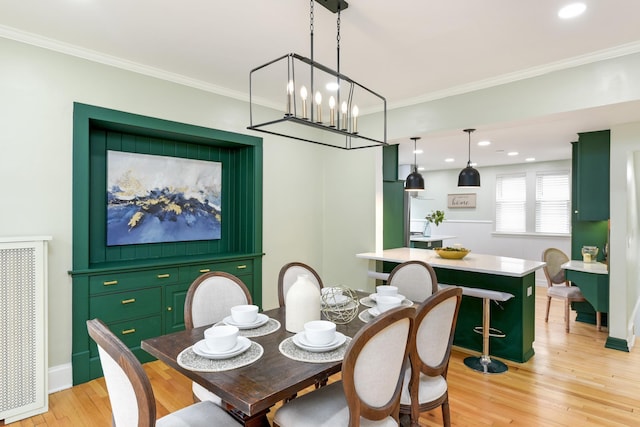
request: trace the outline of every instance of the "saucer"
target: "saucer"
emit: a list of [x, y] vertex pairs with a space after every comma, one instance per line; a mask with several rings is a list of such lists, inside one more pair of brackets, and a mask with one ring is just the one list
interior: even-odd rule
[[231, 316], [228, 316], [223, 319], [223, 322], [228, 325], [235, 326], [239, 329], [253, 329], [261, 326], [268, 322], [269, 318], [267, 315], [258, 312], [256, 321], [252, 323], [246, 324], [240, 324], [235, 322]]
[[[368, 296], [363, 298], [359, 300], [361, 304], [367, 307], [375, 307], [378, 303]], [[405, 297], [401, 304], [406, 307], [413, 306], [414, 303], [410, 300]]]
[[247, 337], [238, 336], [238, 341], [236, 345], [232, 349], [222, 352], [214, 352], [207, 347], [204, 339], [199, 341], [193, 345], [193, 350], [196, 355], [206, 358], [215, 360], [220, 359], [227, 359], [238, 355], [244, 352], [249, 349], [251, 345], [251, 341]]
[[336, 332], [334, 340], [330, 343], [326, 345], [318, 346], [318, 345], [309, 343], [307, 339], [304, 330], [292, 337], [292, 340], [295, 345], [305, 350], [312, 352], [325, 352], [333, 350], [341, 346], [346, 340], [346, 336], [340, 332]]
[[381, 314], [377, 307], [373, 307], [368, 309], [368, 312], [371, 316], [376, 317], [380, 315]]
[[[370, 297], [373, 301], [377, 301], [377, 297], [378, 295], [377, 293], [373, 293], [369, 295], [369, 299]], [[401, 298], [403, 300], [407, 299], [406, 298], [405, 296], [400, 294], [395, 294], [397, 295], [390, 295], [388, 296], [393, 296]]]

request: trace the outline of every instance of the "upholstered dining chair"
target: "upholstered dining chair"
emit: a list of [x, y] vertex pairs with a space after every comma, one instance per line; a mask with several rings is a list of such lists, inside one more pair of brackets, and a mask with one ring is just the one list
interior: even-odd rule
[[323, 287], [323, 283], [318, 273], [313, 268], [306, 264], [299, 262], [292, 262], [283, 266], [279, 272], [278, 281], [278, 291], [279, 307], [285, 307], [285, 297], [289, 289], [296, 281], [299, 275], [304, 274], [308, 275], [310, 280], [321, 290]]
[[274, 413], [273, 426], [286, 427], [346, 427], [365, 426], [388, 427], [399, 425], [399, 416], [400, 396], [405, 368], [408, 364], [408, 342], [411, 332], [415, 310], [413, 307], [398, 307], [382, 314], [368, 323], [354, 336], [347, 349], [342, 365], [342, 380], [303, 395], [285, 404]]
[[[237, 277], [228, 273], [217, 271], [213, 271], [201, 275], [195, 279], [188, 289], [185, 301], [184, 315], [185, 329], [191, 329], [216, 323], [221, 321], [230, 314], [230, 308], [236, 305], [252, 304], [252, 298], [246, 285]], [[219, 405], [223, 405], [220, 398], [194, 381], [192, 388], [195, 401], [209, 400]]]
[[415, 302], [422, 302], [438, 290], [438, 286], [436, 274], [431, 265], [421, 261], [412, 260], [397, 265], [391, 272], [387, 281], [388, 285], [397, 286], [399, 294], [403, 295], [408, 299]]
[[240, 426], [238, 422], [224, 410], [211, 402], [200, 402], [184, 408], [160, 418], [156, 418], [156, 403], [151, 383], [144, 369], [128, 347], [112, 333], [106, 325], [98, 319], [93, 319], [86, 322], [89, 336], [96, 342], [112, 409], [112, 426], [117, 427], [149, 427], [158, 426], [162, 427], [189, 426]]
[[462, 288], [452, 286], [437, 292], [417, 307], [413, 330], [409, 347], [410, 368], [406, 369], [401, 397], [400, 414], [409, 416], [412, 426], [419, 426], [419, 413], [441, 407], [444, 426], [450, 426], [450, 413], [449, 409], [447, 375], [457, 318], [462, 297]]
[[[555, 298], [563, 300], [565, 313], [564, 312], [565, 327], [566, 333], [570, 332], [570, 307], [572, 302], [586, 302], [585, 298], [578, 286], [574, 286], [565, 278], [565, 270], [561, 268], [561, 265], [569, 261], [569, 257], [562, 251], [556, 248], [549, 248], [543, 251], [542, 259], [546, 264], [543, 270], [548, 283], [547, 296], [547, 302], [545, 318], [545, 322], [548, 322], [551, 300]], [[601, 331], [601, 313], [596, 311], [596, 322], [597, 330]]]

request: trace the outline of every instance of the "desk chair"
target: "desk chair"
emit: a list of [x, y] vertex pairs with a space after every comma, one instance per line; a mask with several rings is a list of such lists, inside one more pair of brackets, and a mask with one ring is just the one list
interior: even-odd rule
[[[542, 259], [546, 264], [543, 270], [548, 283], [547, 296], [547, 302], [545, 318], [545, 322], [548, 322], [551, 300], [555, 298], [563, 300], [565, 313], [564, 316], [566, 333], [570, 333], [570, 311], [572, 302], [585, 302], [587, 301], [578, 286], [572, 286], [565, 276], [565, 270], [561, 268], [561, 265], [569, 261], [569, 257], [561, 250], [554, 248], [548, 248], [543, 252]], [[597, 330], [601, 331], [601, 313], [596, 311], [596, 322]]]
[[112, 409], [113, 427], [136, 427], [213, 426], [240, 426], [240, 424], [225, 411], [211, 402], [200, 402], [174, 412], [158, 419], [156, 417], [156, 403], [152, 387], [148, 377], [142, 366], [127, 346], [115, 336], [103, 322], [98, 319], [86, 321], [89, 336], [96, 342]]

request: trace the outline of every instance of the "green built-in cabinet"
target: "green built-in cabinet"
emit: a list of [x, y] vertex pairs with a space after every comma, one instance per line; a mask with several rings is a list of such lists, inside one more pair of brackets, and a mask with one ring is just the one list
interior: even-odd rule
[[[595, 246], [599, 248], [597, 261], [604, 261], [604, 247], [608, 240], [608, 230], [610, 190], [610, 130], [581, 133], [577, 142], [572, 143], [572, 213], [571, 260], [582, 260], [581, 250], [583, 246]], [[570, 271], [566, 274], [576, 285], [580, 286], [588, 300], [603, 302], [603, 306], [596, 309], [604, 313], [602, 317], [603, 325], [607, 325], [609, 282], [609, 276]], [[596, 324], [596, 317], [594, 307], [589, 303], [573, 303], [572, 306], [577, 313], [576, 320]]]
[[[255, 304], [262, 305], [262, 139], [255, 137], [174, 122], [76, 103], [74, 107], [73, 162], [73, 267], [70, 272], [73, 281], [72, 300], [72, 348], [73, 382], [77, 384], [102, 376], [97, 349], [86, 330], [86, 320], [100, 317], [142, 362], [153, 359], [140, 348], [140, 340], [184, 329], [184, 303], [188, 286], [201, 274], [211, 271], [223, 271], [236, 275], [247, 285]], [[106, 150], [177, 157], [222, 163], [222, 217], [221, 238], [212, 240], [112, 246], [106, 246]]]

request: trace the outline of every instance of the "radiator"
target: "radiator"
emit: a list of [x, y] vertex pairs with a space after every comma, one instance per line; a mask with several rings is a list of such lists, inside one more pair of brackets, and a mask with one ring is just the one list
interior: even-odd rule
[[48, 361], [47, 350], [47, 242], [51, 237], [4, 238], [0, 237], [0, 420], [4, 420], [6, 424], [48, 411], [47, 378]]

